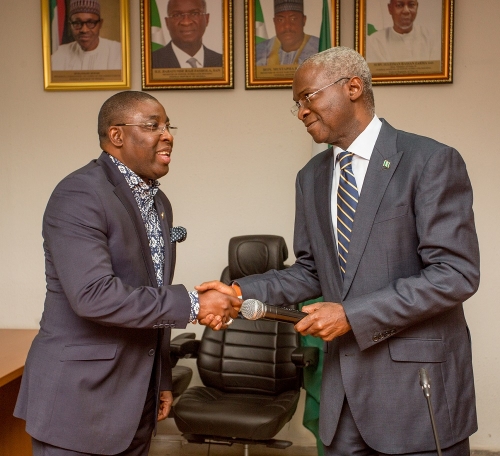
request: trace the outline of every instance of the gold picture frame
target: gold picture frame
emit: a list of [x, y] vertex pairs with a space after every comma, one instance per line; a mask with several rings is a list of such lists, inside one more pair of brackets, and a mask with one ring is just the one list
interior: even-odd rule
[[[389, 9], [390, 0], [356, 0], [355, 48], [368, 62], [372, 75], [373, 85], [390, 84], [452, 83], [453, 52], [453, 24], [454, 0], [417, 0], [402, 1], [399, 10]], [[411, 27], [412, 36], [394, 31], [401, 19], [396, 18], [403, 9], [407, 9], [405, 21], [399, 26]]]
[[[184, 89], [210, 89], [233, 88], [233, 0], [206, 0], [207, 8], [205, 23], [206, 28], [203, 34], [203, 64], [197, 60], [195, 68], [187, 67], [187, 61], [180, 64], [177, 56], [183, 51], [178, 47], [173, 45], [174, 41], [170, 36], [170, 31], [167, 27], [167, 0], [141, 0], [141, 29], [142, 90]], [[186, 13], [180, 13], [180, 19], [169, 18], [170, 27], [175, 27], [176, 22], [186, 20]], [[200, 20], [194, 17], [194, 22]], [[190, 55], [184, 54], [186, 58]]]
[[[288, 53], [294, 60], [292, 64], [281, 64], [282, 58], [280, 43], [276, 35], [273, 5], [273, 0], [245, 0], [245, 35], [246, 89], [279, 88], [291, 88], [294, 73], [299, 63], [309, 56], [321, 50], [339, 45], [340, 39], [340, 0], [304, 0], [304, 16], [306, 16], [305, 24], [302, 28], [304, 37], [301, 47], [295, 54]], [[275, 60], [278, 64], [270, 63], [271, 58]], [[328, 21], [323, 21], [323, 17], [328, 18]], [[312, 46], [313, 41], [319, 45]], [[263, 29], [261, 23], [265, 24]]]
[[[99, 53], [86, 54], [79, 42], [73, 25], [69, 21], [69, 0], [41, 0], [42, 22], [42, 38], [44, 73], [44, 87], [46, 91], [77, 90], [105, 90], [130, 89], [129, 9], [128, 0], [111, 0], [101, 1], [100, 14], [102, 21], [98, 26], [97, 33], [99, 37]], [[91, 31], [88, 26], [82, 26], [81, 30], [95, 32], [95, 27]], [[118, 9], [120, 14], [115, 14]]]

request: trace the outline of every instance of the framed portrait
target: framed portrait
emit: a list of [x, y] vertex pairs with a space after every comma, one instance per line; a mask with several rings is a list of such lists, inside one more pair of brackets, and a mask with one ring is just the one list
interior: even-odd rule
[[142, 86], [143, 90], [166, 89], [190, 89], [233, 88], [233, 0], [141, 0], [142, 68]]
[[452, 83], [453, 13], [453, 0], [356, 0], [356, 50], [366, 58], [371, 71], [374, 84]]
[[340, 28], [339, 0], [245, 0], [245, 35], [246, 57], [246, 89], [275, 88], [286, 88], [291, 87], [295, 71], [298, 65], [311, 55], [339, 44]]
[[45, 90], [85, 90], [108, 89], [130, 89], [129, 15], [128, 0], [41, 0], [42, 20], [42, 36]]

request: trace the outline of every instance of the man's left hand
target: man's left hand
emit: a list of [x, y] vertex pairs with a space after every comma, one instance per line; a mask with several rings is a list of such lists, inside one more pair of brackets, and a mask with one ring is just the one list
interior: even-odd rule
[[157, 420], [161, 421], [167, 418], [173, 403], [173, 398], [172, 391], [161, 391], [159, 399], [160, 400], [158, 413]]
[[348, 332], [351, 328], [342, 305], [338, 303], [326, 302], [320, 302], [302, 307], [302, 311], [310, 314], [301, 320], [295, 325], [295, 329], [303, 336], [310, 335], [321, 338], [325, 341], [330, 341]]

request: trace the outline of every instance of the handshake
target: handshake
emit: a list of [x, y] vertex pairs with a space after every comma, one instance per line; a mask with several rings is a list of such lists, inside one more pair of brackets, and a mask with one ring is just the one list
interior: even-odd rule
[[195, 287], [198, 293], [199, 302], [200, 306], [197, 318], [193, 323], [197, 321], [201, 324], [208, 326], [214, 330], [218, 330], [227, 328], [237, 316], [243, 301], [238, 295], [237, 291], [234, 287], [226, 285], [219, 281], [209, 281]]

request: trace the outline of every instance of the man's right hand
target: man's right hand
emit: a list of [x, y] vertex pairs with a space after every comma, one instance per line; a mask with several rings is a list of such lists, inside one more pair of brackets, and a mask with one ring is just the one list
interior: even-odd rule
[[237, 317], [242, 301], [233, 295], [232, 296], [213, 289], [208, 289], [205, 291], [199, 291], [198, 293], [200, 308], [197, 319], [202, 324], [209, 326], [214, 330], [225, 329], [232, 320]]

